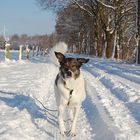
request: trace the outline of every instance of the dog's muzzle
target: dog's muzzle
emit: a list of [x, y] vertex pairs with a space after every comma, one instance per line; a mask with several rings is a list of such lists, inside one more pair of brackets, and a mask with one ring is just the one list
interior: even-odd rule
[[67, 76], [71, 77], [72, 76], [72, 72], [71, 71], [67, 71], [66, 75], [67, 73]]

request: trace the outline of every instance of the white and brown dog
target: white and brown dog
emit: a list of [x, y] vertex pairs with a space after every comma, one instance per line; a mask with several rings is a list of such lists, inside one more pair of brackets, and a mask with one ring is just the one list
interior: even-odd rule
[[[71, 109], [73, 118], [72, 120], [72, 124], [71, 129], [69, 133], [69, 135], [74, 136], [76, 136], [76, 124], [80, 108], [81, 108], [81, 105], [84, 100], [86, 96], [85, 87], [85, 83], [84, 78], [81, 72], [80, 73], [80, 68], [82, 65], [83, 64], [88, 62], [89, 60], [90, 59], [80, 58], [72, 58], [68, 57], [68, 58], [64, 56], [63, 51], [59, 52], [54, 52], [56, 57], [57, 58], [60, 65], [59, 72], [56, 78], [55, 83], [55, 93], [56, 101], [58, 108], [58, 120], [60, 132], [63, 136], [64, 135], [66, 131], [63, 117], [65, 108], [68, 107]], [[59, 43], [59, 46], [64, 45], [64, 43]]]

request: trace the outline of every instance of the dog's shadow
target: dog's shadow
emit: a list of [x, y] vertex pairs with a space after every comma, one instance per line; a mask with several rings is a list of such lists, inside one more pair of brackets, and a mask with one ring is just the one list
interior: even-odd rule
[[59, 127], [58, 126], [56, 118], [56, 115], [50, 113], [43, 109], [38, 105], [37, 104], [33, 98], [29, 96], [23, 95], [17, 95], [17, 93], [14, 93], [2, 91], [0, 89], [0, 100], [4, 102], [9, 106], [13, 108], [17, 108], [21, 111], [23, 111], [25, 109], [30, 114], [32, 123], [36, 126], [37, 129], [41, 129], [41, 130], [46, 132], [49, 136], [54, 137], [52, 133], [48, 132], [46, 128], [47, 128], [47, 125], [45, 129], [45, 127], [40, 127], [38, 123], [34, 120], [39, 119], [43, 119], [47, 121], [49, 123], [55, 127]]

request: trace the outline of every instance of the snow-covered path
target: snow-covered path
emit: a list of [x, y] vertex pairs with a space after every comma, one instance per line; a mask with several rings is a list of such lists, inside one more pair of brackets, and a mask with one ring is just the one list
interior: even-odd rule
[[[87, 92], [87, 97], [82, 107], [77, 124], [77, 136], [73, 138], [65, 136], [63, 138], [59, 133], [57, 119], [57, 112], [49, 112], [45, 110], [42, 106], [36, 99], [40, 101], [47, 107], [52, 109], [56, 109], [53, 86], [56, 75], [59, 69], [44, 58], [37, 58], [30, 62], [25, 61], [21, 62], [5, 62], [0, 63], [0, 133], [0, 140], [72, 140], [140, 140], [140, 70], [140, 66], [133, 66], [125, 64], [117, 63], [112, 61], [108, 61], [92, 58], [88, 64], [83, 67], [82, 71], [84, 74], [86, 80]], [[68, 116], [68, 112], [66, 112], [65, 122], [68, 131], [70, 128], [70, 121]]]
[[[41, 64], [35, 63], [20, 63], [16, 62], [7, 64], [6, 63], [2, 64], [0, 78], [0, 117], [1, 120], [0, 125], [0, 139], [13, 139], [15, 140], [20, 138], [22, 140], [43, 139], [41, 140], [48, 139], [48, 140], [55, 139], [72, 139], [69, 137], [62, 137], [59, 133], [57, 121], [57, 112], [46, 112], [39, 102], [35, 99], [37, 98], [39, 100], [46, 106], [53, 109], [57, 109], [56, 108], [54, 97], [54, 92], [53, 85], [55, 77], [58, 71], [58, 68], [52, 64], [45, 63]], [[93, 135], [92, 130], [86, 117], [85, 113], [82, 108], [79, 117], [78, 122], [78, 126], [77, 137], [78, 139], [83, 140], [87, 139], [88, 140], [92, 139]], [[66, 123], [71, 123], [70, 122], [66, 120]], [[68, 124], [66, 125], [70, 127]]]

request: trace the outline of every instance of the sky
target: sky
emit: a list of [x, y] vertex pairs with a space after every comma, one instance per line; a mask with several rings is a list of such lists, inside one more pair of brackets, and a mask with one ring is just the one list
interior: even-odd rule
[[0, 35], [2, 35], [3, 34], [4, 24], [6, 28], [6, 35], [19, 34], [19, 35], [23, 34], [34, 35], [40, 35], [49, 34], [55, 31], [55, 18], [56, 18], [55, 14], [50, 11], [44, 10], [38, 7], [35, 0], [0, 0]]

